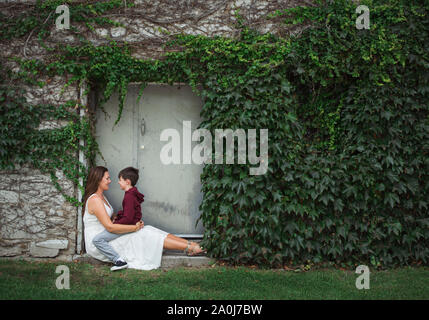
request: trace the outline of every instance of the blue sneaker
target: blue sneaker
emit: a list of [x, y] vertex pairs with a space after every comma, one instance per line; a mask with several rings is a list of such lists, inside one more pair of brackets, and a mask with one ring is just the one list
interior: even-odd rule
[[128, 267], [128, 266], [127, 262], [124, 261], [120, 259], [118, 259], [114, 264], [114, 266], [109, 270], [114, 271], [124, 269]]

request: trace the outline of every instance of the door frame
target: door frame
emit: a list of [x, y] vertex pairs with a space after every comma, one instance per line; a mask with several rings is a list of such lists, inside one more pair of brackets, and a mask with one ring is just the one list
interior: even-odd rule
[[[84, 108], [79, 106], [78, 111], [81, 119], [88, 116], [88, 110], [95, 111], [97, 107], [93, 99], [88, 99], [88, 95], [93, 92], [87, 91], [89, 87], [86, 78], [78, 84], [78, 100]], [[81, 254], [85, 252], [84, 231], [82, 212], [82, 208], [80, 205], [77, 210], [77, 217], [76, 248], [76, 253]], [[179, 82], [175, 82], [171, 84], [152, 82], [147, 82], [146, 86], [154, 85], [159, 86], [189, 86], [189, 83]], [[173, 234], [176, 236], [187, 239], [203, 239], [203, 234]], [[82, 150], [79, 150], [79, 160], [87, 169], [87, 162]], [[78, 200], [82, 200], [83, 195], [81, 190], [78, 186], [77, 191]], [[140, 85], [144, 82], [131, 82], [127, 85]], [[86, 142], [82, 137], [79, 142], [82, 147]], [[137, 149], [133, 155], [133, 160], [137, 161]], [[83, 185], [83, 180], [80, 176], [78, 184]]]

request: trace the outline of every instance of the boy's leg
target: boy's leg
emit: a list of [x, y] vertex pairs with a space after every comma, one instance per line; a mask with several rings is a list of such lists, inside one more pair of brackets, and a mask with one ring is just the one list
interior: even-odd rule
[[99, 250], [106, 256], [114, 263], [116, 263], [116, 262], [120, 257], [117, 252], [113, 249], [109, 242], [121, 236], [123, 234], [117, 234], [111, 233], [106, 230], [105, 230], [93, 238], [93, 243], [98, 250]]

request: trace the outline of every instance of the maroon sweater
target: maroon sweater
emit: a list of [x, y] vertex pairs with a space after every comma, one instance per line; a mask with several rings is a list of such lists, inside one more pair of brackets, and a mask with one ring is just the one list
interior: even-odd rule
[[133, 225], [140, 221], [142, 217], [141, 208], [141, 204], [144, 200], [144, 195], [139, 192], [136, 187], [132, 187], [132, 188], [125, 192], [124, 198], [122, 204], [123, 210], [120, 210], [114, 223], [117, 224]]

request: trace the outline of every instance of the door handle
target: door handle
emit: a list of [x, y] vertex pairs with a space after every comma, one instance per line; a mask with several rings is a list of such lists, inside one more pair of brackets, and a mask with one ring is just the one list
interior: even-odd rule
[[140, 128], [141, 132], [142, 137], [145, 133], [145, 122], [144, 118], [142, 118], [141, 123], [141, 124]]

